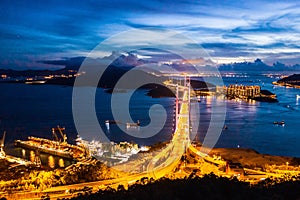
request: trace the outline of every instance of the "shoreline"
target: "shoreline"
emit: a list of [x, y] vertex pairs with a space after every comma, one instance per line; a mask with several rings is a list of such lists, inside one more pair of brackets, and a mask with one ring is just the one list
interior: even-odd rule
[[287, 88], [293, 88], [300, 89], [300, 74], [295, 74], [291, 75], [287, 77], [285, 77], [277, 81], [272, 82], [273, 85], [283, 86]]
[[273, 85], [280, 86], [288, 88], [293, 88], [300, 89], [300, 85], [291, 84], [289, 83], [283, 82], [277, 83], [279, 82], [272, 82]]
[[[211, 149], [210, 150], [207, 154], [212, 157], [215, 155], [216, 156], [220, 156], [226, 160], [237, 161], [241, 161], [239, 162], [244, 163], [247, 165], [251, 163], [256, 164], [260, 164], [256, 162], [259, 160], [262, 161], [262, 159], [265, 163], [263, 164], [269, 164], [266, 162], [270, 162], [273, 164], [282, 164], [286, 165], [286, 161], [287, 163], [288, 161], [290, 166], [300, 166], [300, 157], [291, 156], [285, 155], [277, 155], [273, 154], [261, 153], [256, 150], [252, 148], [246, 148], [226, 147], [217, 147]], [[194, 143], [195, 147], [199, 150], [201, 148], [202, 148], [204, 153], [210, 148], [201, 147], [203, 146], [201, 144], [197, 142], [198, 143]], [[254, 159], [252, 161], [250, 157]]]
[[220, 156], [226, 160], [228, 160], [241, 163], [243, 166], [251, 168], [253, 167], [264, 168], [268, 165], [271, 166], [271, 165], [282, 166], [287, 167], [287, 161], [288, 163], [288, 167], [299, 167], [300, 163], [300, 157], [284, 156], [275, 155], [267, 154], [260, 153], [253, 149], [245, 148], [213, 148], [209, 153], [209, 155], [214, 156], [212, 155], [219, 156]]
[[[285, 175], [292, 174], [300, 174], [300, 158], [262, 154], [252, 149], [240, 148], [213, 148], [206, 157], [192, 155], [191, 151], [188, 150], [186, 154], [182, 155], [181, 161], [172, 173], [168, 173], [166, 177], [173, 181], [179, 178], [185, 179], [192, 174], [199, 178], [212, 173], [217, 177], [230, 179], [235, 176], [240, 182], [253, 184], [270, 177], [284, 179]], [[95, 184], [100, 181], [105, 182], [112, 179], [117, 179], [123, 176], [133, 176], [137, 176], [138, 172], [128, 172], [117, 166], [108, 167], [100, 160], [93, 159], [85, 163], [83, 162], [76, 163], [68, 167], [59, 169], [53, 169], [39, 168], [32, 166], [29, 168], [25, 166], [21, 166], [11, 169], [2, 164], [1, 167], [0, 180], [2, 180], [2, 184], [1, 188], [2, 196], [11, 197], [10, 194], [16, 195], [34, 194], [38, 196], [46, 194], [55, 195], [48, 191], [57, 191], [65, 194], [66, 188], [77, 188], [73, 191], [83, 191], [78, 185], [84, 185]], [[155, 145], [153, 150], [138, 153], [139, 156], [135, 159], [141, 159], [147, 157], [153, 157], [154, 153], [159, 153], [165, 147], [165, 143]], [[227, 163], [240, 163], [242, 167], [243, 173], [241, 177], [231, 172], [227, 172]], [[87, 173], [99, 175], [101, 179], [93, 178], [80, 172], [83, 168]], [[136, 160], [132, 159], [125, 163], [126, 166], [135, 166]], [[44, 184], [35, 185], [36, 178], [40, 180]], [[56, 181], [53, 182], [47, 182], [46, 176]], [[9, 163], [4, 159], [0, 159], [1, 164]], [[199, 143], [193, 147], [199, 149]], [[22, 185], [15, 188], [18, 183], [22, 183]], [[62, 180], [69, 180], [67, 183]], [[206, 171], [208, 168], [213, 170]], [[34, 180], [31, 178], [37, 176]], [[79, 174], [83, 175], [78, 178]], [[59, 178], [63, 175], [63, 179]], [[106, 188], [103, 184], [102, 188]], [[93, 189], [100, 188], [98, 186]], [[124, 186], [129, 187], [129, 184]], [[58, 189], [63, 187], [63, 190]]]

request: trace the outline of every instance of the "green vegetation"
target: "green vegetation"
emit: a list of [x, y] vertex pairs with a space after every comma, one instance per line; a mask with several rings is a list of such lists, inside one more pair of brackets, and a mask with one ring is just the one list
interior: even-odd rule
[[42, 190], [55, 186], [66, 185], [70, 184], [86, 182], [103, 180], [115, 178], [118, 178], [124, 174], [108, 167], [99, 161], [91, 160], [90, 162], [84, 163], [77, 163], [70, 166], [64, 169], [57, 169], [52, 171], [40, 170], [35, 169], [28, 171], [19, 177], [15, 176], [8, 180], [0, 179], [0, 191], [32, 191], [37, 189]]
[[[209, 154], [211, 156], [221, 156], [224, 160], [236, 162], [241, 163], [244, 167], [252, 169], [258, 168], [264, 171], [274, 167], [278, 169], [285, 170], [292, 170], [299, 171], [300, 169], [300, 159], [298, 158], [283, 156], [278, 156], [265, 154], [261, 154], [258, 152], [252, 149], [236, 148], [213, 148]], [[287, 168], [286, 163], [290, 163], [288, 167]]]

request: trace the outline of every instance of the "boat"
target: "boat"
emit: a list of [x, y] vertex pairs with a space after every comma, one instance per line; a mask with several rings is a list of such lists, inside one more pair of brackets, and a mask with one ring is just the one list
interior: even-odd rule
[[140, 125], [140, 121], [138, 120], [137, 119], [137, 123], [126, 123], [126, 128], [137, 127], [141, 126]]
[[110, 128], [110, 124], [109, 120], [106, 120], [105, 123], [107, 130], [111, 129]]
[[200, 96], [197, 96], [197, 101], [200, 102], [201, 102]]
[[36, 84], [38, 85], [41, 84], [45, 84], [46, 82], [46, 80], [28, 80], [30, 81], [25, 81], [25, 84], [34, 84], [32, 85]]
[[106, 120], [105, 123], [114, 124], [120, 124], [122, 122], [115, 120]]
[[110, 128], [110, 124], [121, 124], [121, 122], [120, 121], [112, 120], [105, 120], [105, 124], [107, 129], [109, 130]]
[[283, 120], [281, 121], [274, 121], [273, 124], [278, 125], [284, 126], [285, 125], [285, 121]]

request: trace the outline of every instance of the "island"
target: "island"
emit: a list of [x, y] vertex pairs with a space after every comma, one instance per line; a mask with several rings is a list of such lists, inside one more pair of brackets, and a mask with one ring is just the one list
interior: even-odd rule
[[273, 82], [274, 85], [278, 85], [287, 87], [291, 87], [300, 89], [300, 74], [294, 74], [292, 75], [291, 75], [287, 77], [285, 77], [281, 79], [276, 82]]
[[253, 100], [263, 102], [267, 102], [271, 103], [278, 102], [276, 94], [273, 93], [268, 90], [262, 90], [260, 86], [256, 85], [241, 85], [234, 84], [227, 86], [216, 86], [216, 95], [223, 95], [229, 99], [236, 99], [249, 100]]

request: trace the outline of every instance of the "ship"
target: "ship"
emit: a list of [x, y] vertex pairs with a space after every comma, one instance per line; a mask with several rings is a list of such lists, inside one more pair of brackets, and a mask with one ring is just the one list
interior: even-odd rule
[[[88, 158], [87, 157], [87, 152], [85, 148], [81, 146], [74, 145], [67, 143], [67, 136], [62, 132], [66, 129], [58, 126], [56, 128], [52, 128], [52, 132], [54, 139], [54, 140], [29, 136], [27, 140], [24, 141], [20, 140], [15, 140], [14, 144], [15, 146], [23, 149], [30, 150], [35, 151], [33, 152], [43, 153], [68, 159], [75, 161], [77, 161]], [[59, 134], [56, 133], [58, 132]]]
[[274, 121], [273, 124], [278, 125], [285, 126], [285, 121], [281, 120], [283, 121]]
[[228, 128], [229, 127], [225, 124], [224, 123], [223, 130], [227, 130]]
[[25, 84], [29, 84], [36, 85], [45, 84], [46, 82], [46, 80], [32, 80], [28, 81], [25, 81]]
[[126, 123], [126, 128], [131, 128], [134, 127], [132, 128], [139, 127], [140, 127], [140, 122], [141, 121], [137, 120], [137, 123]]

